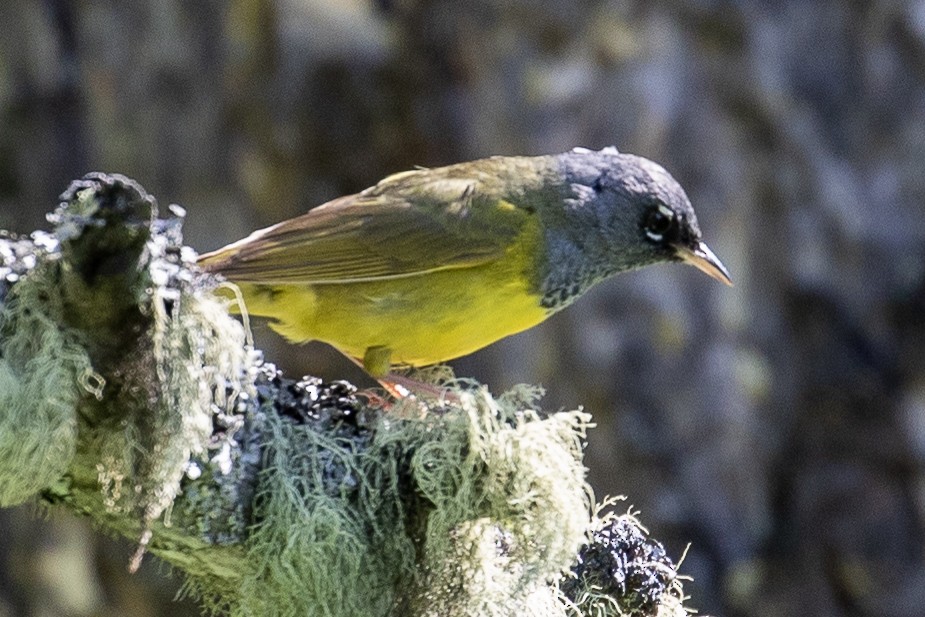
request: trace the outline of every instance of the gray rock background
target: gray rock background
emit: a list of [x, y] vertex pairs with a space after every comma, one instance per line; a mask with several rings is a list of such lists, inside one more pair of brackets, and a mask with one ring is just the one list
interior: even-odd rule
[[[622, 494], [676, 557], [690, 544], [683, 570], [694, 577], [691, 605], [716, 616], [848, 615], [916, 616], [925, 610], [925, 59], [925, 2], [909, 0], [575, 0], [142, 0], [134, 3], [3, 0], [0, 17], [0, 228], [27, 231], [39, 227], [69, 181], [91, 170], [117, 171], [134, 177], [165, 204], [176, 201], [188, 209], [187, 242], [205, 251], [413, 165], [434, 166], [488, 155], [545, 153], [611, 145], [661, 161], [688, 190], [711, 248], [728, 264], [737, 285], [730, 290], [682, 266], [646, 270], [610, 281], [543, 325], [455, 363], [458, 374], [480, 378], [498, 391], [520, 381], [547, 386], [547, 408], [585, 406], [599, 422], [590, 439], [587, 463], [599, 495]], [[31, 508], [0, 511], [0, 615], [196, 615], [194, 602], [170, 602], [178, 583], [152, 558], [135, 578], [123, 573], [133, 547], [105, 540], [66, 515], [37, 521]], [[364, 380], [351, 365], [323, 346], [292, 347], [260, 327], [260, 343], [290, 371]]]

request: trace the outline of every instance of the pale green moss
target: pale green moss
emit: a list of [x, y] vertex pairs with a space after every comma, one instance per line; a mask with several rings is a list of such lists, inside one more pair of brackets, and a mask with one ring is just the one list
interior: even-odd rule
[[592, 497], [582, 462], [582, 442], [591, 417], [581, 412], [563, 412], [544, 417], [533, 408], [538, 391], [526, 388], [495, 400], [482, 388], [460, 393], [458, 417], [449, 425], [448, 436], [424, 443], [413, 460], [414, 475], [421, 493], [436, 506], [428, 518], [422, 576], [418, 585], [417, 614], [458, 616], [547, 615], [565, 615], [565, 605], [550, 591], [550, 584], [572, 565], [590, 522]]
[[204, 455], [213, 429], [212, 423], [215, 410], [229, 408], [228, 393], [241, 392], [250, 360], [245, 343], [245, 333], [239, 322], [228, 316], [222, 302], [209, 294], [191, 289], [181, 295], [167, 287], [154, 287], [149, 307], [153, 310], [152, 344], [153, 379], [158, 392], [144, 418], [144, 432], [137, 435], [143, 457], [142, 476], [135, 479], [140, 483], [144, 516], [147, 521], [154, 520], [171, 505], [179, 490], [180, 482], [192, 455]]
[[0, 468], [19, 472], [0, 474], [0, 506], [10, 506], [27, 500], [60, 479], [73, 460], [77, 435], [77, 404], [87, 392], [97, 393], [103, 382], [92, 372], [90, 361], [77, 339], [76, 333], [62, 326], [60, 299], [45, 274], [49, 268], [39, 268], [18, 283], [0, 311], [0, 438]]
[[229, 590], [211, 588], [215, 581], [191, 581], [191, 588], [237, 616], [278, 615], [357, 617], [396, 614], [441, 615], [566, 615], [566, 605], [549, 584], [571, 566], [590, 522], [591, 499], [581, 462], [582, 440], [590, 418], [581, 412], [559, 413], [545, 418], [531, 408], [531, 396], [494, 399], [483, 389], [468, 391], [456, 388], [450, 391], [451, 405], [418, 419], [399, 419], [403, 412], [397, 408], [384, 415], [368, 440], [332, 436], [282, 417], [267, 418], [273, 434], [266, 456], [255, 508], [255, 525], [249, 541], [248, 570], [228, 601]]

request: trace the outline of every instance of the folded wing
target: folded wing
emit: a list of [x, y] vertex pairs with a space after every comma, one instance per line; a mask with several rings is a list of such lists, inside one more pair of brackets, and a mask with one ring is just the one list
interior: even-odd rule
[[444, 269], [470, 267], [500, 259], [533, 215], [531, 209], [523, 208], [488, 193], [477, 179], [454, 177], [430, 177], [430, 169], [398, 174], [361, 193], [336, 199], [301, 216], [256, 232], [249, 237], [200, 258], [202, 268], [222, 274], [232, 281], [266, 284], [280, 283], [333, 284], [412, 276]]

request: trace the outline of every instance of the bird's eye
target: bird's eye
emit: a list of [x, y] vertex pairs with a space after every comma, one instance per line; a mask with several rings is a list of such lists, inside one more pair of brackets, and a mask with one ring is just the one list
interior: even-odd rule
[[660, 203], [659, 205], [650, 209], [646, 216], [644, 223], [644, 229], [647, 237], [652, 240], [657, 242], [661, 241], [674, 224], [675, 218], [674, 212], [670, 208]]

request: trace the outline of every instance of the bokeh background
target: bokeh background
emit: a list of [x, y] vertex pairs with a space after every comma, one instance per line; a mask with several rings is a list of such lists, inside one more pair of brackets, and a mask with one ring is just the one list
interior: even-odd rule
[[[733, 290], [681, 265], [647, 270], [611, 280], [547, 323], [455, 363], [458, 375], [478, 377], [498, 392], [519, 381], [544, 385], [547, 409], [585, 407], [596, 419], [586, 458], [598, 495], [622, 494], [675, 558], [684, 552], [690, 605], [715, 616], [922, 616], [925, 604], [925, 2], [914, 0], [137, 0], [2, 0], [0, 12], [0, 228], [27, 232], [39, 227], [70, 180], [96, 169], [132, 175], [161, 201], [186, 207], [188, 244], [209, 250], [339, 195], [358, 191], [391, 172], [500, 154], [536, 154], [610, 145], [661, 161], [689, 191], [709, 243], [734, 274]], [[0, 616], [197, 615], [195, 602], [172, 602], [179, 581], [151, 557], [134, 578], [124, 572], [133, 546], [104, 538], [66, 513], [44, 519], [28, 507], [0, 511]], [[260, 343], [288, 372], [366, 380], [349, 363], [319, 344], [293, 348], [259, 326]]]

